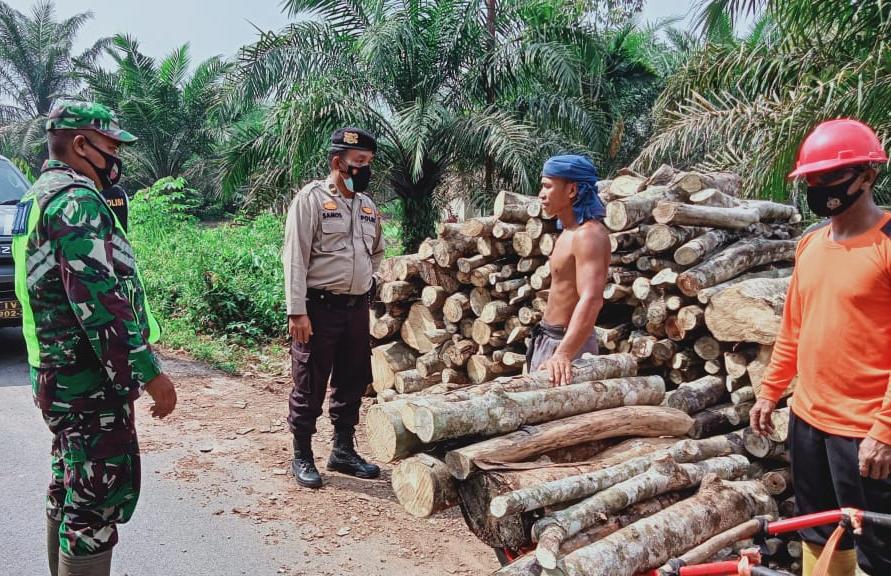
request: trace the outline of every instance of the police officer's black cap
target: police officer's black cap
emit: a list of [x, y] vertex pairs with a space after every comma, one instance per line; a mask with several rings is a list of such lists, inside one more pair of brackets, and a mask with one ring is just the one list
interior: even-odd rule
[[333, 152], [353, 149], [358, 150], [369, 151], [376, 154], [377, 148], [377, 142], [375, 137], [368, 132], [359, 128], [351, 127], [347, 127], [336, 130], [331, 137], [331, 150]]

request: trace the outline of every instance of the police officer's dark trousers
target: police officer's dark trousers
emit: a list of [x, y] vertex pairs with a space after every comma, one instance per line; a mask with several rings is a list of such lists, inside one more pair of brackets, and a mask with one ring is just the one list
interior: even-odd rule
[[[852, 507], [886, 514], [891, 513], [891, 479], [877, 480], [862, 477], [859, 472], [859, 453], [860, 439], [838, 436], [823, 432], [792, 413], [790, 417], [789, 438], [791, 462], [796, 501], [796, 512], [800, 515], [836, 509], [840, 507]], [[858, 562], [863, 571], [872, 576], [891, 574], [891, 530], [864, 526], [863, 536], [856, 539]], [[835, 526], [822, 526], [801, 531], [802, 540], [823, 547]], [[849, 536], [845, 536], [840, 545], [839, 549], [850, 549], [856, 544]]]
[[352, 432], [358, 421], [362, 396], [372, 380], [368, 302], [366, 296], [340, 296], [309, 290], [307, 312], [312, 325], [313, 334], [308, 344], [293, 342], [291, 350], [293, 387], [289, 400], [289, 423], [291, 431], [297, 439], [307, 439], [316, 432], [316, 419], [322, 414], [329, 378], [332, 390], [329, 406], [329, 415], [336, 430]]

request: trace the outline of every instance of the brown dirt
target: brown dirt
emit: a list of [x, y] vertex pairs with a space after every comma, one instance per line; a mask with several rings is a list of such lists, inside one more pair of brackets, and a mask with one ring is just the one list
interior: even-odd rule
[[[236, 378], [179, 355], [165, 354], [164, 367], [177, 386], [178, 404], [175, 413], [160, 423], [148, 416], [149, 401], [139, 401], [141, 447], [147, 452], [177, 448], [184, 454], [166, 475], [207, 499], [222, 493], [239, 496], [246, 505], [213, 512], [217, 515], [234, 514], [263, 527], [266, 542], [271, 545], [300, 538], [307, 552], [279, 573], [296, 575], [347, 574], [430, 575], [489, 574], [498, 567], [492, 551], [469, 532], [457, 508], [430, 519], [415, 519], [403, 511], [390, 489], [391, 466], [382, 466], [381, 480], [365, 481], [324, 470], [333, 432], [326, 415], [319, 419], [319, 432], [314, 438], [315, 459], [327, 483], [320, 491], [299, 487], [290, 475], [291, 437], [286, 423], [287, 399], [291, 384], [289, 377], [249, 373]], [[357, 432], [359, 452], [369, 454], [362, 425]], [[363, 405], [363, 416], [371, 402], [367, 398]]]

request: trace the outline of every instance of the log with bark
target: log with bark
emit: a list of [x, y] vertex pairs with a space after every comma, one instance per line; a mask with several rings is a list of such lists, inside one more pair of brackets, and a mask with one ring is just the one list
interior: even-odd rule
[[738, 542], [749, 539], [758, 534], [764, 522], [768, 522], [775, 519], [771, 516], [760, 516], [740, 523], [736, 526], [716, 535], [657, 569], [659, 576], [668, 576], [677, 574], [677, 567], [699, 565], [711, 561], [725, 549], [730, 548]]
[[494, 215], [484, 217], [468, 219], [461, 226], [460, 231], [464, 236], [477, 238], [478, 237], [482, 237], [491, 236], [493, 226], [496, 224], [497, 219]]
[[706, 376], [698, 380], [681, 385], [666, 401], [667, 406], [680, 410], [688, 414], [694, 414], [717, 404], [725, 397], [727, 393], [724, 381], [718, 376]]
[[371, 406], [366, 414], [365, 421], [369, 446], [374, 459], [383, 462], [391, 462], [410, 455], [421, 449], [422, 444], [418, 437], [407, 429], [404, 425], [400, 411], [403, 401], [397, 400]]
[[460, 402], [445, 402], [420, 406], [414, 410], [414, 428], [421, 439], [426, 443], [478, 434], [495, 434], [511, 432], [527, 424], [535, 424], [588, 412], [629, 405], [658, 405], [662, 400], [665, 392], [664, 381], [658, 376], [621, 378], [569, 385], [563, 387], [512, 393], [494, 393]]
[[473, 383], [478, 384], [490, 381], [499, 376], [519, 373], [523, 367], [515, 366], [509, 366], [493, 361], [489, 356], [477, 354], [470, 357], [467, 363], [467, 370], [468, 376]]
[[426, 353], [432, 350], [436, 345], [425, 335], [429, 331], [444, 328], [443, 322], [434, 315], [432, 311], [419, 302], [416, 302], [411, 308], [408, 316], [401, 326], [400, 332], [402, 340], [405, 344], [422, 353]]
[[706, 232], [704, 229], [693, 227], [671, 226], [663, 224], [657, 224], [649, 227], [647, 231], [645, 243], [647, 249], [653, 253], [659, 253], [668, 251], [674, 249]]
[[786, 267], [780, 267], [741, 275], [730, 280], [699, 291], [696, 296], [701, 304], [708, 304], [711, 298], [715, 295], [739, 283], [750, 280], [759, 279], [770, 279], [785, 278], [791, 276], [792, 268]]
[[395, 379], [394, 388], [401, 394], [410, 394], [423, 390], [441, 382], [440, 373], [431, 374], [425, 377], [420, 375], [417, 369], [413, 369], [397, 373]]
[[753, 279], [737, 283], [711, 297], [705, 315], [706, 323], [712, 335], [719, 340], [726, 342], [754, 342], [762, 344], [771, 344], [775, 341], [782, 320], [783, 308], [790, 282], [790, 278], [778, 279]]
[[777, 262], [794, 260], [795, 240], [766, 240], [762, 238], [754, 238], [737, 242], [710, 259], [680, 274], [678, 278], [678, 286], [685, 295], [694, 296], [701, 290], [728, 280], [752, 268]]
[[459, 323], [465, 315], [470, 309], [470, 299], [466, 293], [459, 292], [451, 295], [445, 300], [443, 307], [443, 316], [446, 321], [453, 323]]
[[528, 208], [534, 204], [541, 204], [537, 198], [507, 191], [502, 191], [496, 197], [494, 204], [494, 215], [497, 220], [504, 222], [524, 223], [530, 218]]
[[416, 517], [424, 518], [457, 505], [459, 498], [456, 484], [443, 462], [427, 454], [418, 454], [399, 463], [392, 472], [391, 484], [396, 498], [406, 511]]
[[694, 496], [612, 534], [601, 540], [567, 555], [560, 563], [560, 572], [569, 576], [633, 576], [648, 569], [655, 568], [672, 558], [757, 515], [776, 515], [776, 505], [761, 483], [749, 481], [731, 482], [710, 477], [703, 481], [700, 491]]
[[741, 179], [739, 175], [729, 172], [712, 172], [708, 173], [688, 172], [677, 172], [670, 182], [671, 189], [681, 197], [688, 198], [693, 194], [709, 188], [714, 188], [730, 196], [737, 196], [741, 188]]
[[570, 447], [588, 441], [627, 436], [636, 437], [684, 436], [693, 423], [690, 417], [676, 410], [653, 406], [635, 406], [617, 408], [582, 414], [533, 426], [526, 426], [515, 432], [466, 446], [449, 452], [445, 460], [452, 474], [459, 479], [466, 479], [477, 467], [492, 468], [504, 463], [518, 462], [554, 449]]
[[421, 303], [433, 312], [441, 310], [447, 297], [449, 296], [449, 292], [445, 290], [445, 288], [438, 286], [425, 286], [421, 293]]
[[744, 456], [733, 455], [706, 460], [699, 463], [679, 464], [667, 457], [654, 462], [646, 472], [618, 483], [569, 507], [542, 518], [533, 526], [533, 537], [537, 540], [536, 557], [543, 568], [552, 569], [557, 568], [560, 545], [565, 539], [598, 522], [603, 515], [614, 513], [628, 506], [662, 494], [697, 486], [707, 474], [714, 474], [724, 480], [731, 480], [743, 476], [748, 468], [749, 462]]
[[676, 198], [676, 194], [670, 192], [668, 186], [653, 186], [638, 194], [606, 204], [606, 211], [604, 223], [609, 229], [617, 232], [629, 229], [649, 219], [655, 207], [660, 202]]
[[689, 241], [683, 245], [677, 248], [674, 254], [674, 260], [679, 264], [685, 266], [691, 266], [697, 264], [707, 257], [715, 252], [723, 246], [728, 244], [737, 238], [736, 234], [728, 230], [715, 229], [707, 232]]
[[762, 480], [768, 492], [773, 496], [780, 497], [790, 492], [792, 488], [792, 480], [790, 468], [786, 467], [770, 471], [764, 474]]
[[673, 445], [669, 450], [670, 456], [676, 461], [681, 463], [696, 462], [715, 457], [736, 454], [742, 455], [746, 454], [742, 431], [700, 439], [684, 440]]
[[372, 366], [373, 386], [375, 391], [380, 392], [394, 387], [397, 373], [416, 367], [417, 353], [398, 341], [378, 346], [372, 350]]
[[404, 281], [387, 282], [381, 286], [380, 293], [380, 300], [386, 304], [401, 302], [416, 298], [418, 294], [418, 290], [416, 285], [410, 282]]

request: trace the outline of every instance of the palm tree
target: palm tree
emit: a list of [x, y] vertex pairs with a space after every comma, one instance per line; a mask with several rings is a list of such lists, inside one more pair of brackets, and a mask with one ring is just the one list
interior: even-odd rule
[[499, 5], [497, 12], [481, 11], [479, 3], [466, 0], [291, 0], [284, 3], [290, 15], [305, 18], [279, 33], [264, 33], [256, 43], [243, 49], [231, 99], [250, 109], [250, 116], [235, 124], [229, 143], [223, 188], [231, 194], [241, 191], [254, 207], [283, 206], [290, 196], [286, 191], [324, 170], [326, 138], [337, 124], [356, 123], [380, 135], [378, 188], [402, 200], [405, 215], [403, 223], [405, 249], [412, 250], [434, 230], [434, 193], [448, 182], [460, 181], [478, 191], [477, 201], [487, 203], [495, 186], [508, 185], [528, 193], [536, 189], [542, 158], [558, 150], [577, 150], [599, 157], [609, 144], [611, 119], [600, 102], [592, 101], [585, 55], [604, 55], [596, 30], [584, 26], [571, 5], [515, 0]]
[[[708, 41], [669, 81], [657, 105], [659, 129], [635, 163], [642, 170], [666, 160], [682, 166], [735, 170], [743, 176], [747, 194], [778, 199], [788, 199], [793, 187], [785, 177], [793, 165], [798, 145], [819, 120], [845, 116], [858, 118], [873, 126], [886, 143], [891, 135], [891, 119], [887, 111], [891, 95], [891, 56], [888, 51], [891, 36], [891, 5], [881, 0], [850, 2], [846, 0], [713, 0], [703, 3], [700, 21], [706, 39], [716, 36], [716, 30], [735, 24], [744, 14], [757, 20], [748, 37], [734, 42]], [[888, 201], [887, 181], [876, 187], [881, 199]]]
[[80, 30], [93, 16], [91, 12], [79, 13], [60, 21], [56, 19], [55, 6], [51, 0], [42, 0], [33, 6], [30, 15], [23, 14], [0, 0], [0, 134], [5, 150], [30, 161], [32, 167], [37, 168], [43, 152], [45, 118], [56, 99], [77, 93], [80, 84], [74, 72], [76, 61], [91, 62], [108, 42], [107, 38], [100, 39], [90, 48], [79, 55], [72, 55], [72, 46]]
[[148, 187], [161, 178], [185, 175], [192, 185], [203, 186], [206, 196], [214, 185], [208, 175], [220, 129], [213, 119], [213, 111], [222, 93], [222, 82], [230, 66], [219, 57], [213, 57], [198, 64], [190, 74], [191, 61], [188, 44], [179, 47], [159, 62], [141, 53], [137, 41], [129, 36], [117, 35], [105, 51], [117, 65], [113, 70], [107, 70], [95, 64], [85, 65], [81, 73], [94, 99], [116, 110], [123, 125], [140, 138], [134, 146], [124, 148], [128, 179], [140, 187]]

